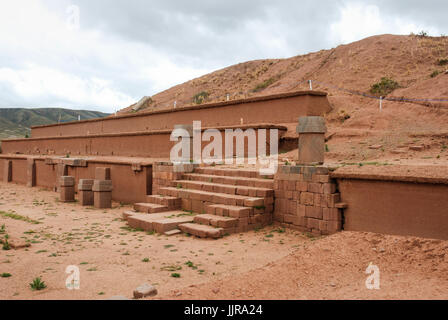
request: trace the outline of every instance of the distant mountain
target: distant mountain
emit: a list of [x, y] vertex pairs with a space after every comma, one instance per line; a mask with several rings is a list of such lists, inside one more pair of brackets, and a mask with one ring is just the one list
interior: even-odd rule
[[30, 134], [30, 127], [34, 126], [51, 124], [61, 122], [77, 121], [79, 116], [81, 120], [106, 117], [110, 114], [95, 111], [79, 110], [74, 110], [58, 108], [43, 108], [35, 109], [13, 108], [0, 108], [0, 139], [15, 138], [23, 138]]

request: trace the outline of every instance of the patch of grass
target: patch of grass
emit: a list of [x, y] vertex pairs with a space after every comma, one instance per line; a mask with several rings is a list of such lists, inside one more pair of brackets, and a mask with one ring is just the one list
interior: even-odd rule
[[325, 152], [330, 152], [330, 150], [328, 144], [325, 144]]
[[0, 211], [0, 215], [6, 217], [16, 220], [24, 221], [29, 223], [36, 224], [41, 224], [41, 222], [34, 220], [28, 217], [17, 214], [10, 212], [8, 212]]
[[87, 269], [88, 272], [93, 272], [98, 270], [96, 269], [98, 268], [95, 267]]
[[182, 276], [178, 273], [173, 273], [172, 272], [171, 277], [175, 278], [179, 278]]
[[442, 58], [444, 59], [440, 59], [439, 58], [438, 63], [440, 66], [444, 66], [448, 64], [448, 58]]
[[184, 264], [186, 265], [190, 268], [194, 269], [195, 270], [197, 269], [197, 265], [196, 267], [193, 262], [189, 261], [188, 261]]
[[2, 273], [1, 275], [0, 273], [0, 277], [4, 278], [8, 278], [12, 276], [10, 273]]
[[376, 83], [371, 86], [370, 93], [371, 93], [378, 96], [386, 96], [391, 93], [396, 89], [400, 87], [398, 83], [394, 80], [386, 77], [382, 77], [380, 82]]
[[149, 258], [145, 258], [141, 260], [143, 261], [141, 262], [147, 263], [151, 260]]
[[430, 77], [433, 78], [437, 77], [441, 72], [439, 70], [435, 70], [435, 71], [431, 73]]
[[174, 245], [168, 244], [169, 245], [164, 245], [164, 248], [167, 249], [174, 247]]
[[0, 228], [0, 234], [4, 234], [6, 231], [5, 224], [3, 224]]
[[200, 104], [205, 103], [209, 96], [209, 93], [207, 91], [203, 91], [199, 93], [195, 95], [194, 95], [192, 99], [195, 104]]
[[124, 227], [120, 227], [120, 229], [125, 230], [131, 232], [140, 232], [144, 231], [143, 229], [139, 228], [132, 228], [128, 226], [122, 226]]
[[44, 281], [39, 277], [37, 277], [29, 284], [32, 290], [35, 291], [39, 291], [45, 289], [47, 287]]
[[277, 81], [278, 79], [274, 77], [272, 77], [256, 85], [255, 88], [252, 89], [252, 92], [259, 92], [265, 89]]
[[284, 228], [278, 228], [271, 231], [272, 232], [281, 233], [285, 233], [286, 231], [286, 229]]
[[8, 241], [9, 237], [6, 233], [4, 240], [0, 241], [2, 242], [2, 250], [7, 251], [8, 251], [12, 248], [11, 247]]

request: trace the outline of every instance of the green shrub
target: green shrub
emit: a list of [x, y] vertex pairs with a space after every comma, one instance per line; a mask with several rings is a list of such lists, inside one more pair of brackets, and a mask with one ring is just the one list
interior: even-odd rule
[[196, 104], [201, 104], [205, 102], [208, 98], [209, 97], [209, 93], [207, 91], [203, 91], [193, 96], [193, 102]]
[[383, 77], [380, 82], [376, 83], [371, 86], [370, 92], [375, 95], [381, 96], [385, 96], [389, 94], [399, 87], [399, 83], [394, 80], [386, 77]]
[[30, 286], [33, 291], [39, 291], [45, 289], [47, 287], [44, 281], [42, 281], [40, 277], [36, 277], [30, 284]]
[[428, 32], [423, 30], [421, 31], [416, 35], [419, 37], [420, 37], [424, 38], [429, 36]]
[[447, 65], [448, 63], [448, 58], [443, 58], [445, 59], [439, 59], [438, 64], [441, 66]]
[[4, 278], [8, 278], [12, 276], [10, 273], [2, 273], [1, 275], [0, 273], [0, 277]]
[[432, 78], [433, 78], [437, 77], [440, 73], [441, 72], [437, 70], [433, 72], [432, 72], [430, 76]]

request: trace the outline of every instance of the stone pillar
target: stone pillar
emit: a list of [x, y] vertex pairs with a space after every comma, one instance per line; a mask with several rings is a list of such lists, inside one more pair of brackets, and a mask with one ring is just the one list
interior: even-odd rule
[[74, 202], [75, 200], [75, 196], [74, 198], [75, 192], [75, 181], [74, 177], [70, 176], [62, 176], [59, 178], [60, 200], [62, 202]]
[[4, 160], [4, 167], [3, 180], [6, 184], [7, 183], [12, 181], [12, 161], [10, 160]]
[[318, 165], [324, 163], [325, 145], [325, 134], [327, 131], [325, 124], [325, 120], [323, 117], [312, 116], [308, 117], [303, 117], [299, 118], [299, 123], [297, 127], [297, 133], [299, 133], [299, 151], [298, 164], [303, 165]]
[[56, 185], [56, 191], [60, 192], [60, 177], [67, 176], [68, 174], [68, 167], [66, 164], [62, 163], [57, 163], [57, 175], [58, 179]]
[[93, 185], [95, 180], [91, 179], [81, 179], [79, 180], [78, 189], [78, 195], [79, 201], [82, 206], [93, 206], [94, 204], [94, 194], [92, 190]]
[[95, 180], [93, 185], [92, 190], [94, 194], [94, 207], [97, 208], [101, 209], [110, 208], [112, 207], [112, 181], [110, 180]]
[[31, 158], [27, 160], [27, 185], [28, 187], [32, 187], [36, 186], [36, 169], [35, 160]]

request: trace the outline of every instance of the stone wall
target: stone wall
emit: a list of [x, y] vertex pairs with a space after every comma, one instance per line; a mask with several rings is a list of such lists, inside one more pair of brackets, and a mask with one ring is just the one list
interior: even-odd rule
[[321, 166], [280, 166], [274, 179], [275, 203], [274, 220], [285, 226], [291, 227], [302, 232], [309, 232], [315, 235], [325, 235], [332, 234], [342, 229], [343, 220], [342, 213], [344, 205], [340, 203], [340, 195], [337, 189], [336, 181], [330, 178], [329, 172], [328, 168]]

